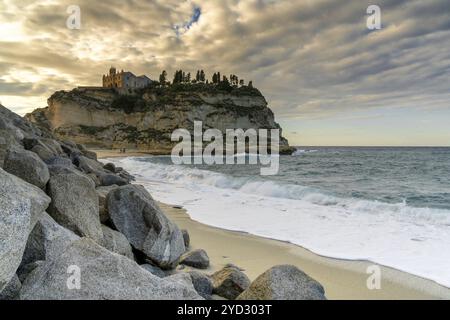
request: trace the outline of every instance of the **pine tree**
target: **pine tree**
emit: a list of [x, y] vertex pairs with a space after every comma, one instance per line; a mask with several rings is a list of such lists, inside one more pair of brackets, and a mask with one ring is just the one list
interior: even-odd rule
[[196, 79], [197, 82], [200, 82], [200, 70], [197, 70]]
[[204, 70], [201, 70], [200, 73], [200, 80], [201, 82], [205, 82], [205, 74]]
[[166, 82], [167, 74], [166, 70], [163, 70], [159, 77], [159, 81], [161, 85], [165, 86]]

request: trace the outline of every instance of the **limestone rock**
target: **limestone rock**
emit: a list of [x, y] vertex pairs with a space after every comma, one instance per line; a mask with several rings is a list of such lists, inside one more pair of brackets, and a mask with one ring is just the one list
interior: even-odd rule
[[[49, 124], [56, 136], [64, 139], [68, 138], [79, 143], [93, 144], [106, 149], [116, 148], [139, 149], [143, 151], [156, 151], [169, 154], [175, 144], [170, 138], [170, 133], [179, 128], [185, 128], [193, 132], [192, 119], [201, 120], [206, 128], [215, 128], [223, 132], [230, 128], [281, 129], [268, 105], [263, 95], [255, 88], [244, 87], [236, 88], [231, 92], [218, 90], [214, 88], [203, 90], [192, 90], [188, 89], [175, 92], [168, 88], [149, 89], [141, 94], [136, 95], [137, 103], [131, 109], [117, 108], [114, 103], [121, 97], [113, 90], [109, 91], [93, 89], [75, 89], [71, 91], [60, 91], [53, 94], [48, 100], [48, 108], [37, 110], [27, 116], [30, 120], [43, 126]], [[285, 147], [289, 148], [287, 140], [280, 136], [280, 152], [284, 153]], [[158, 105], [158, 113], [153, 110], [153, 105]]]
[[290, 265], [279, 265], [271, 268], [258, 277], [238, 298], [238, 300], [326, 300], [324, 289], [319, 283], [294, 266]]
[[[29, 275], [23, 284], [20, 295], [20, 299], [49, 300], [157, 300], [161, 299], [168, 300], [188, 300], [201, 298], [192, 288], [178, 282], [159, 278], [142, 268], [135, 262], [123, 256], [111, 252], [94, 243], [91, 239], [84, 238], [71, 244], [61, 255], [37, 268]], [[76, 266], [72, 272], [75, 277], [78, 270], [81, 279], [79, 289], [75, 290], [68, 288], [68, 266]], [[70, 282], [69, 284], [76, 285], [76, 281]]]
[[125, 236], [121, 233], [110, 228], [106, 226], [102, 225], [102, 229], [104, 237], [103, 246], [110, 251], [124, 256], [130, 259], [134, 260], [134, 257], [131, 246]]
[[0, 169], [0, 271], [0, 292], [7, 285], [15, 274], [17, 269], [20, 264], [27, 241], [29, 235], [41, 215], [46, 209], [50, 202], [49, 197], [40, 189]]
[[133, 185], [126, 185], [118, 188], [110, 192], [107, 197], [107, 204], [110, 217], [112, 222], [117, 230], [124, 234], [134, 248], [142, 252], [153, 262], [163, 269], [169, 269], [175, 267], [181, 255], [185, 252], [185, 248], [182, 234], [178, 227], [169, 220], [143, 186]]
[[41, 189], [44, 189], [50, 177], [48, 169], [46, 164], [34, 153], [23, 149], [15, 148], [10, 148], [7, 153], [4, 162], [4, 170], [36, 186]]
[[242, 272], [236, 268], [230, 267], [226, 267], [221, 270], [213, 274], [211, 277], [213, 284], [214, 289], [213, 292], [218, 295], [227, 299], [231, 300], [235, 299], [244, 291], [250, 286], [250, 281], [248, 277]]
[[48, 193], [52, 199], [48, 212], [59, 224], [81, 236], [85, 236], [94, 240], [98, 243], [102, 243], [103, 236], [100, 224], [98, 198], [93, 182], [86, 176], [74, 169], [56, 166], [51, 166], [50, 171], [51, 177], [48, 184]]
[[200, 269], [206, 269], [208, 268], [210, 263], [209, 258], [205, 250], [201, 249], [199, 249], [186, 253], [182, 256], [179, 263], [185, 265]]

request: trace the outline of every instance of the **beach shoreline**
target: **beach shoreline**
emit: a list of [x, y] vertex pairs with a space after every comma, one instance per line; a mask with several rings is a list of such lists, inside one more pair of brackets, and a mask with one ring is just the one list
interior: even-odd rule
[[[164, 203], [159, 204], [170, 219], [182, 229], [188, 230], [191, 238], [191, 249], [205, 249], [210, 258], [211, 266], [206, 272], [211, 273], [220, 269], [230, 262], [244, 269], [246, 274], [252, 280], [274, 265], [287, 264], [295, 265], [324, 286], [327, 298], [340, 300], [353, 299], [361, 300], [392, 299], [450, 299], [450, 289], [443, 286], [431, 280], [425, 279], [402, 271], [387, 267], [379, 266], [381, 271], [381, 289], [368, 290], [367, 281], [371, 274], [367, 273], [367, 268], [376, 264], [366, 261], [358, 261], [330, 258], [318, 255], [300, 246], [278, 240], [265, 238], [242, 232], [227, 230], [207, 225], [192, 219], [183, 208]], [[97, 152], [98, 158], [145, 156], [150, 154], [137, 151], [131, 151], [124, 154], [114, 150], [91, 150]]]

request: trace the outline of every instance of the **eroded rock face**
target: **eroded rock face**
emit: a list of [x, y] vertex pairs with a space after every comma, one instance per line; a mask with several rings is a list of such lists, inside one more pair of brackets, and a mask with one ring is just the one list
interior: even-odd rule
[[218, 295], [227, 299], [231, 300], [235, 299], [244, 291], [250, 286], [250, 281], [248, 277], [242, 272], [236, 268], [232, 267], [226, 267], [221, 270], [215, 273], [211, 277], [213, 284], [214, 290], [213, 292]]
[[[54, 93], [48, 100], [48, 108], [39, 109], [26, 116], [30, 121], [49, 128], [56, 136], [70, 139], [77, 142], [104, 148], [130, 148], [165, 153], [169, 154], [174, 144], [170, 139], [170, 135], [175, 129], [182, 128], [193, 131], [193, 119], [202, 121], [205, 127], [217, 129], [225, 133], [226, 129], [240, 128], [245, 129], [282, 129], [275, 121], [273, 112], [268, 108], [266, 100], [257, 89], [241, 88], [228, 92], [215, 92], [213, 87], [201, 90], [172, 91], [168, 88], [159, 90], [168, 91], [157, 94], [150, 89], [141, 95], [136, 97], [135, 103], [126, 103], [126, 108], [116, 102], [124, 98], [112, 90], [108, 92], [92, 89], [75, 89], [69, 92], [61, 91]], [[282, 137], [280, 141], [281, 149], [289, 148], [287, 140]]]
[[238, 300], [325, 300], [324, 288], [316, 281], [294, 266], [288, 265], [279, 265], [271, 268], [257, 278], [238, 298]]
[[[90, 239], [84, 238], [71, 244], [62, 254], [34, 270], [23, 283], [20, 295], [20, 299], [47, 300], [51, 299], [60, 300], [77, 300], [81, 299], [92, 300], [154, 300], [158, 299], [175, 300], [182, 300], [201, 299], [197, 292], [190, 287], [179, 282], [160, 278], [143, 269], [135, 262], [123, 256], [111, 252], [95, 243]], [[70, 290], [67, 285], [68, 277], [67, 266], [78, 266], [80, 273], [80, 285], [78, 290]]]
[[4, 162], [4, 170], [24, 180], [29, 183], [34, 185], [41, 189], [45, 188], [50, 176], [47, 166], [35, 153], [23, 149], [17, 148], [10, 148], [6, 154]]
[[184, 240], [181, 232], [176, 225], [169, 220], [143, 186], [133, 185], [127, 185], [116, 189], [110, 192], [107, 197], [107, 204], [110, 218], [116, 229], [125, 235], [133, 247], [142, 252], [153, 262], [163, 269], [169, 269], [175, 267], [180, 257], [185, 251]]
[[40, 189], [0, 169], [0, 268], [0, 292], [10, 282], [20, 264], [25, 247], [30, 233], [38, 220], [50, 203], [50, 198]]
[[102, 229], [104, 237], [103, 246], [104, 247], [112, 252], [122, 255], [130, 259], [134, 260], [134, 257], [131, 246], [125, 236], [121, 233], [110, 228], [106, 226], [102, 225]]
[[58, 223], [80, 236], [88, 237], [101, 244], [103, 240], [103, 233], [100, 225], [98, 197], [96, 192], [94, 183], [87, 177], [75, 169], [57, 166], [51, 166], [50, 171], [51, 177], [48, 183], [48, 193], [52, 200], [48, 212]]

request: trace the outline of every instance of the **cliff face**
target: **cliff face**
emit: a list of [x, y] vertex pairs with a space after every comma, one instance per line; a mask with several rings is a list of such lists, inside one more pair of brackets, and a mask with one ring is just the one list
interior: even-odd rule
[[[152, 88], [142, 90], [133, 95], [120, 95], [111, 89], [79, 88], [69, 92], [61, 91], [55, 93], [48, 100], [48, 107], [36, 110], [26, 116], [31, 121], [44, 128], [48, 129], [61, 139], [70, 139], [89, 146], [103, 148], [126, 148], [158, 153], [169, 153], [175, 143], [169, 140], [174, 129], [183, 128], [193, 131], [194, 121], [203, 121], [203, 129], [216, 128], [223, 132], [227, 129], [241, 128], [245, 130], [250, 128], [281, 129], [274, 119], [274, 114], [267, 106], [267, 102], [258, 90], [249, 87], [229, 90], [225, 92], [206, 85], [189, 86], [179, 86]], [[286, 139], [280, 138], [280, 151], [288, 154], [291, 150]]]

